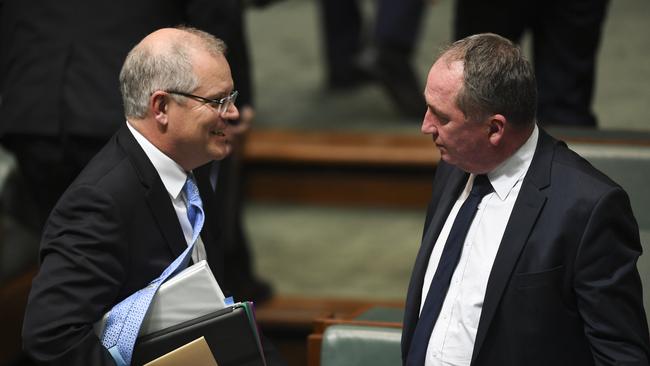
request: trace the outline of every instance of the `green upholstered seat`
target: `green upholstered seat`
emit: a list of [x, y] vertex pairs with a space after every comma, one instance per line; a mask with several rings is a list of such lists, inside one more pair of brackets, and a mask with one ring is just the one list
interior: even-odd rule
[[321, 352], [321, 366], [362, 366], [366, 365], [379, 366], [393, 366], [401, 364], [401, 353], [400, 349], [401, 329], [397, 328], [338, 324], [330, 326], [324, 331]]

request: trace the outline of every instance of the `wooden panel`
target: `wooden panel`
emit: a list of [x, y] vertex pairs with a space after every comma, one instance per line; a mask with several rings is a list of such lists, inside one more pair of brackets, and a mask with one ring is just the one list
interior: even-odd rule
[[307, 342], [307, 366], [320, 366], [320, 361], [321, 349], [322, 345], [323, 333], [322, 332], [318, 333], [309, 334]]
[[0, 288], [0, 323], [2, 327], [0, 334], [0, 365], [13, 360], [20, 354], [22, 345], [21, 336], [23, 317], [32, 280], [36, 273], [36, 268], [32, 268], [24, 273], [2, 284]]
[[256, 307], [256, 317], [261, 327], [265, 329], [275, 328], [294, 329], [311, 332], [314, 326], [314, 322], [319, 319], [351, 319], [372, 306], [403, 307], [404, 301], [385, 301], [357, 299], [313, 298], [278, 296]]
[[313, 132], [278, 130], [254, 130], [246, 139], [244, 150], [244, 158], [249, 162], [274, 161], [327, 164], [368, 165], [430, 166], [434, 166], [439, 159], [439, 153], [428, 136], [417, 134], [405, 134], [366, 132], [362, 133], [340, 132]]
[[326, 205], [349, 205], [375, 207], [423, 208], [429, 200], [434, 167], [416, 169], [347, 167], [335, 167], [284, 165], [261, 165], [246, 166], [246, 186], [247, 198], [257, 201], [289, 203], [306, 203]]
[[250, 134], [245, 141], [244, 150], [247, 198], [256, 201], [284, 203], [300, 203], [326, 205], [343, 205], [404, 208], [423, 208], [429, 199], [431, 182], [439, 154], [429, 137], [418, 134], [327, 132], [282, 131], [274, 130], [257, 130]]

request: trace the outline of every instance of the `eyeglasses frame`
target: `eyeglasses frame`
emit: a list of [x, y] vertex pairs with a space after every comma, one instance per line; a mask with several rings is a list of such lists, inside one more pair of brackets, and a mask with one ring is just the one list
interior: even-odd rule
[[[204, 103], [210, 105], [217, 110], [220, 115], [222, 116], [229, 110], [230, 104], [234, 105], [237, 97], [239, 93], [237, 90], [233, 90], [228, 96], [216, 99], [212, 99], [203, 97], [188, 93], [178, 91], [174, 90], [165, 90], [166, 93], [191, 98]], [[214, 105], [218, 106], [215, 108]]]

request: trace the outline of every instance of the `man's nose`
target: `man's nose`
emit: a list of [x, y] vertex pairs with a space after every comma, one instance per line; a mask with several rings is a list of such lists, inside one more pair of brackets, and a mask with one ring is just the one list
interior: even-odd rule
[[421, 128], [421, 132], [424, 134], [436, 134], [437, 132], [437, 128], [435, 124], [435, 122], [430, 112], [428, 111], [427, 111], [423, 119]]
[[239, 111], [235, 104], [231, 104], [226, 111], [223, 112], [221, 116], [225, 124], [229, 124], [230, 121], [236, 121], [238, 120], [240, 116]]

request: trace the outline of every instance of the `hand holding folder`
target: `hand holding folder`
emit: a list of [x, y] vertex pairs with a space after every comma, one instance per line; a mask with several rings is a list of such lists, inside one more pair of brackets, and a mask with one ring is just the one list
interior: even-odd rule
[[[161, 285], [151, 303], [139, 331], [139, 336], [150, 334], [175, 325], [216, 311], [226, 307], [223, 293], [212, 273], [206, 261], [202, 260], [182, 271]], [[95, 333], [100, 337], [110, 313], [106, 313], [101, 320], [94, 325]]]
[[140, 337], [136, 344], [133, 356], [133, 365], [140, 365], [152, 361], [201, 337], [204, 338], [219, 366], [266, 366], [265, 360], [257, 327], [255, 322], [253, 305], [249, 302], [236, 304], [213, 313], [169, 328], [146, 336]]
[[[226, 307], [223, 294], [206, 261], [200, 261], [184, 270], [162, 284], [153, 299], [140, 329], [139, 337], [136, 342], [132, 360], [132, 365], [141, 365], [156, 359], [192, 342], [203, 336], [219, 366], [238, 365], [266, 365], [255, 320], [253, 305], [249, 302], [239, 303]], [[105, 322], [108, 317], [108, 312], [95, 326], [95, 333], [101, 336]]]

